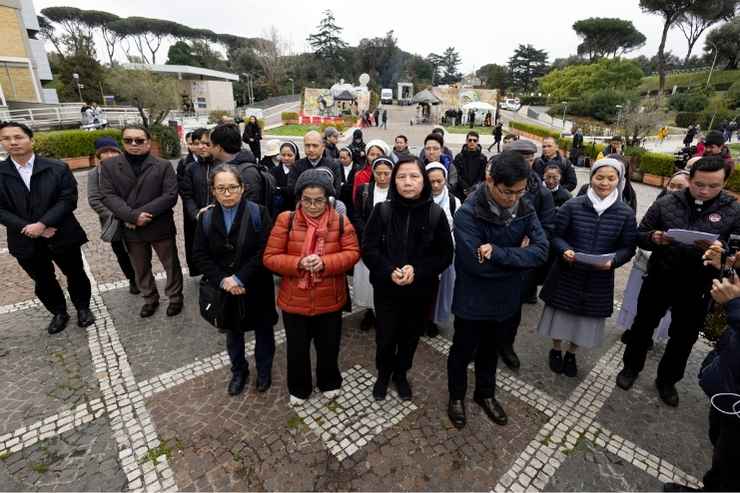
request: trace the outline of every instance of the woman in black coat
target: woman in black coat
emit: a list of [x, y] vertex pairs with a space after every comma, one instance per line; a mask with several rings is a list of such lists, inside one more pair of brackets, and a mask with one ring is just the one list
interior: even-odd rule
[[[264, 207], [251, 202], [243, 196], [244, 188], [240, 173], [236, 167], [224, 163], [215, 168], [211, 174], [210, 183], [216, 202], [199, 215], [193, 250], [193, 258], [203, 275], [202, 281], [226, 292], [226, 300], [224, 305], [225, 319], [226, 344], [232, 367], [232, 377], [227, 389], [230, 395], [239, 395], [247, 383], [249, 371], [245, 355], [245, 332], [255, 330], [255, 355], [257, 371], [257, 391], [264, 392], [270, 387], [272, 363], [275, 347], [273, 327], [277, 320], [274, 297], [274, 287], [272, 275], [263, 265], [262, 256], [271, 228], [271, 218]], [[240, 248], [239, 237], [245, 238]]]
[[294, 190], [289, 185], [289, 175], [296, 163], [300, 158], [300, 153], [297, 145], [290, 141], [281, 144], [279, 158], [280, 164], [269, 170], [275, 179], [276, 183], [276, 193], [280, 196], [280, 201], [274, 215], [276, 217], [282, 212], [295, 210], [295, 201]]
[[254, 116], [250, 116], [244, 130], [242, 140], [247, 144], [257, 160], [261, 160], [261, 146], [260, 142], [262, 138], [262, 132], [256, 117]]
[[[550, 369], [574, 378], [577, 374], [575, 353], [578, 346], [595, 347], [603, 343], [605, 321], [613, 312], [614, 270], [628, 262], [635, 253], [637, 233], [634, 211], [620, 199], [624, 184], [624, 167], [618, 159], [605, 158], [597, 161], [591, 169], [590, 185], [586, 194], [569, 200], [557, 212], [552, 244], [556, 260], [539, 295], [546, 305], [537, 329], [540, 334], [553, 339], [553, 348], [549, 354]], [[613, 254], [613, 259], [599, 259], [590, 263], [578, 254], [600, 255]], [[570, 343], [564, 358], [561, 351], [561, 343], [564, 339]]]

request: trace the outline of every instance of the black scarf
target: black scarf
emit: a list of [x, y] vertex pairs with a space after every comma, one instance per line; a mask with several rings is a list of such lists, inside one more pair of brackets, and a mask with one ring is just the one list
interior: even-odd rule
[[124, 152], [124, 155], [132, 170], [137, 179], [143, 171], [143, 164], [145, 160], [149, 157], [149, 153], [141, 155], [134, 155]]

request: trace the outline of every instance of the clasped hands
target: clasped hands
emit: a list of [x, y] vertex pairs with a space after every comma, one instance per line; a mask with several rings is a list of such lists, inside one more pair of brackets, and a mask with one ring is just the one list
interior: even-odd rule
[[135, 224], [129, 223], [125, 223], [126, 227], [130, 229], [134, 229], [137, 227], [142, 227], [146, 225], [153, 220], [153, 216], [151, 213], [141, 212], [137, 218]]
[[320, 256], [315, 254], [311, 254], [304, 257], [300, 260], [299, 264], [299, 268], [311, 272], [319, 272], [324, 269], [324, 265], [323, 261]]
[[21, 233], [26, 236], [30, 238], [35, 238], [42, 237], [48, 239], [54, 236], [57, 230], [56, 228], [52, 227], [48, 227], [39, 221], [35, 223], [29, 224], [22, 228]]
[[234, 277], [235, 276], [231, 276], [223, 279], [221, 285], [222, 289], [233, 295], [242, 295], [246, 293], [246, 289], [238, 284]]
[[404, 286], [413, 283], [415, 278], [415, 274], [413, 266], [407, 264], [403, 267], [394, 269], [391, 275], [391, 280], [396, 284], [400, 286]]

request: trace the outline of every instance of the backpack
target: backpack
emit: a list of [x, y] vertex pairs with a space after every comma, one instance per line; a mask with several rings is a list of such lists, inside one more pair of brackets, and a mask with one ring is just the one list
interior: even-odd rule
[[282, 197], [278, 190], [277, 183], [274, 176], [265, 165], [257, 163], [246, 163], [242, 169], [245, 169], [249, 167], [254, 167], [257, 171], [261, 180], [262, 190], [261, 203], [268, 211], [271, 217], [275, 217], [275, 212], [279, 210], [282, 204]]

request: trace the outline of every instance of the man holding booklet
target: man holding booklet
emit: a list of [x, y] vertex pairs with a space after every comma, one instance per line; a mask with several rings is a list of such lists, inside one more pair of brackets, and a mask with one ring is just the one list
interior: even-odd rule
[[722, 158], [707, 157], [701, 159], [691, 168], [688, 188], [683, 191], [667, 194], [651, 205], [638, 228], [638, 246], [653, 252], [648, 264], [647, 274], [641, 289], [631, 335], [623, 356], [624, 367], [617, 377], [617, 385], [625, 390], [630, 389], [643, 368], [653, 332], [669, 307], [673, 314], [669, 332], [669, 340], [658, 368], [655, 384], [662, 400], [673, 408], [678, 405], [679, 399], [675, 384], [683, 378], [687, 361], [707, 313], [711, 284], [716, 271], [704, 265], [702, 256], [714, 239], [726, 242], [732, 234], [740, 234], [740, 205], [733, 197], [722, 190], [731, 170], [725, 167]]

